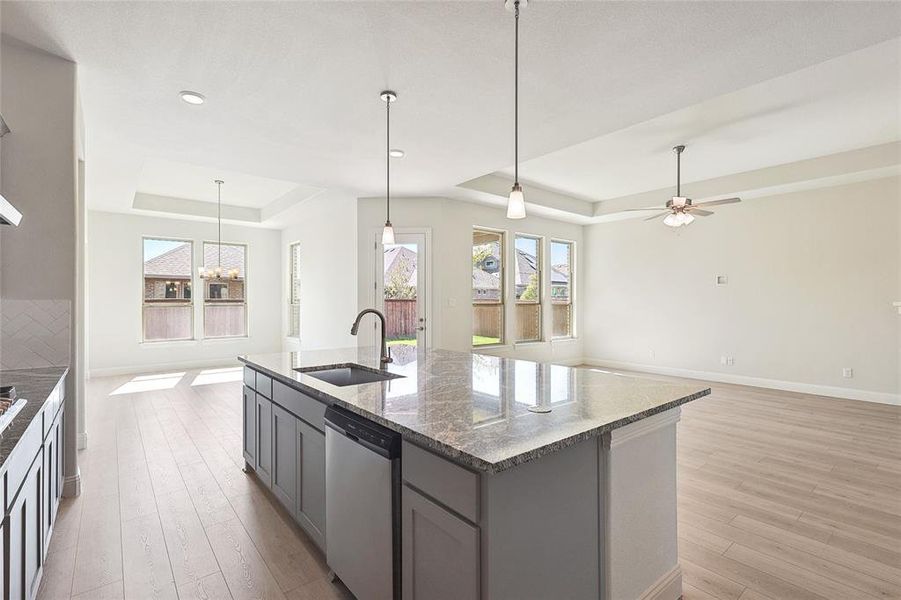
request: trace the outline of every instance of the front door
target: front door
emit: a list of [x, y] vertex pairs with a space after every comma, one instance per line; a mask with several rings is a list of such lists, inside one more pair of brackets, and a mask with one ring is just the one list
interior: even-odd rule
[[427, 297], [428, 262], [427, 257], [427, 233], [395, 233], [395, 244], [385, 245], [377, 242], [376, 271], [376, 303], [385, 315], [387, 323], [387, 335], [389, 346], [400, 346], [427, 347], [429, 340]]

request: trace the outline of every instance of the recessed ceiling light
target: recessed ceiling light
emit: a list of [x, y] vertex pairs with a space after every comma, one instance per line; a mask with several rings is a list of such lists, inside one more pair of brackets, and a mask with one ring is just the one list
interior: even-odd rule
[[192, 105], [200, 105], [205, 102], [205, 98], [201, 93], [186, 90], [179, 92], [180, 98], [185, 102]]
[[399, 149], [392, 149], [389, 151], [389, 155], [393, 158], [402, 158], [405, 156], [405, 152], [403, 150]]

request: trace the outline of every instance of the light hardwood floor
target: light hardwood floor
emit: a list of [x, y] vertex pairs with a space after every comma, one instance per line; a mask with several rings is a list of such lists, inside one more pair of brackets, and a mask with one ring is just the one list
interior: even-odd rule
[[[88, 598], [345, 599], [348, 592], [329, 583], [323, 557], [254, 480], [242, 472], [240, 371], [221, 371], [168, 376], [102, 378], [89, 381], [87, 405], [88, 448], [79, 454], [85, 493], [62, 505], [40, 590], [40, 599]], [[679, 526], [685, 600], [790, 600], [901, 598], [901, 408], [751, 388], [713, 384], [714, 394], [685, 407], [679, 429]]]

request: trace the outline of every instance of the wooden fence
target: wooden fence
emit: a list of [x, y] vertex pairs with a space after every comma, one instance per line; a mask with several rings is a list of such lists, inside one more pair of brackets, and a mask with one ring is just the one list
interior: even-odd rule
[[[193, 335], [193, 305], [189, 303], [160, 302], [145, 304], [143, 314], [144, 340], [148, 341], [192, 339]], [[246, 336], [246, 306], [242, 303], [229, 303], [205, 303], [204, 308], [204, 337]]]
[[385, 307], [385, 314], [387, 325], [387, 336], [390, 339], [407, 338], [412, 338], [416, 337], [418, 323], [417, 306], [417, 301], [414, 299], [387, 299], [384, 301]]
[[143, 312], [144, 339], [148, 341], [188, 339], [193, 338], [193, 308], [191, 303], [176, 303], [145, 304]]

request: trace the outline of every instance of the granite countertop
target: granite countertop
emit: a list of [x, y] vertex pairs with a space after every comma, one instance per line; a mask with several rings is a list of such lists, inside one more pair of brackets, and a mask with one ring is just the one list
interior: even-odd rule
[[24, 433], [37, 415], [39, 415], [52, 391], [68, 371], [68, 367], [42, 367], [28, 369], [0, 370], [0, 383], [4, 386], [11, 385], [16, 388], [17, 397], [26, 399], [27, 403], [0, 435], [0, 470]]
[[[477, 470], [495, 473], [710, 394], [709, 387], [668, 383], [589, 368], [576, 368], [462, 352], [417, 349], [411, 346], [394, 346], [387, 370], [404, 378], [344, 387], [332, 385], [294, 369], [313, 366], [352, 363], [378, 369], [379, 350], [371, 347], [240, 356], [239, 360], [272, 377], [328, 403], [334, 403], [401, 433], [403, 437]], [[552, 410], [543, 414], [528, 410], [535, 405]]]

